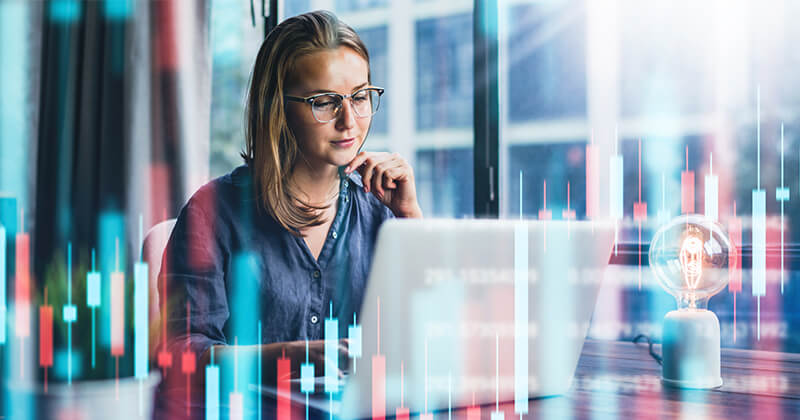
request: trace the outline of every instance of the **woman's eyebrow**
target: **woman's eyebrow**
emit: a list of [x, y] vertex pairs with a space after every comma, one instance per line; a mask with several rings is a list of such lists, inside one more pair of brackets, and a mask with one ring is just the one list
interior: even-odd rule
[[[332, 89], [319, 89], [315, 90], [306, 92], [308, 96], [320, 93], [335, 93], [336, 91]], [[355, 87], [351, 90], [351, 93], [356, 91], [368, 85], [370, 83], [366, 82], [365, 82]]]

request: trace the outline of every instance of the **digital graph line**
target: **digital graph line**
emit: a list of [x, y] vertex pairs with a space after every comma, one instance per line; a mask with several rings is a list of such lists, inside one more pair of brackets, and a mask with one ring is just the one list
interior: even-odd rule
[[734, 318], [733, 339], [735, 344], [737, 336], [736, 334], [737, 328], [736, 329], [737, 316], [736, 303], [737, 293], [742, 293], [742, 256], [741, 252], [742, 238], [742, 220], [737, 215], [736, 202], [734, 199], [733, 204], [733, 215], [729, 222], [728, 227], [729, 234], [732, 244], [732, 249], [729, 255], [729, 278], [728, 289], [733, 295], [733, 314]]
[[7, 305], [6, 290], [7, 286], [6, 269], [6, 254], [7, 250], [6, 239], [7, 232], [5, 227], [0, 220], [0, 300], [0, 344], [6, 344], [6, 331]]
[[62, 316], [63, 320], [67, 325], [67, 380], [68, 385], [72, 385], [72, 372], [73, 368], [72, 363], [72, 324], [77, 321], [77, 307], [72, 302], [72, 246], [71, 242], [68, 242], [67, 247], [67, 302], [63, 307], [63, 312]]
[[567, 229], [568, 239], [571, 235], [571, 221], [576, 219], [576, 211], [571, 208], [571, 198], [570, 183], [568, 180], [567, 185], [567, 208], [562, 211], [562, 218], [567, 221]]
[[615, 146], [614, 153], [609, 159], [609, 216], [614, 222], [614, 255], [618, 256], [619, 230], [619, 225], [624, 216], [624, 191], [623, 178], [624, 174], [623, 159], [619, 152], [619, 142], [618, 129], [615, 127]]
[[784, 173], [784, 125], [782, 122], [781, 127], [781, 186], [776, 189], [776, 199], [780, 204], [780, 209], [781, 213], [780, 218], [780, 229], [781, 233], [780, 244], [780, 287], [781, 295], [784, 295], [785, 272], [784, 267], [784, 259], [785, 221], [785, 217], [784, 213], [785, 209], [785, 204], [790, 198], [790, 192], [789, 188], [785, 186]]
[[87, 283], [86, 287], [87, 293], [87, 305], [90, 309], [91, 313], [91, 364], [93, 369], [96, 365], [96, 308], [100, 306], [101, 300], [101, 274], [96, 269], [96, 260], [95, 249], [92, 249], [91, 253], [92, 267], [91, 271], [87, 273], [86, 279]]
[[756, 110], [757, 114], [757, 183], [756, 188], [752, 190], [752, 295], [757, 299], [757, 338], [760, 342], [761, 333], [760, 316], [760, 298], [766, 295], [766, 192], [761, 188], [760, 163], [760, 140], [761, 136], [760, 123], [760, 85], [757, 88], [757, 106]]
[[15, 238], [16, 254], [15, 299], [15, 334], [19, 342], [20, 354], [20, 378], [24, 378], [24, 357], [25, 353], [24, 349], [25, 339], [30, 337], [31, 309], [30, 258], [30, 235], [24, 232], [24, 211], [20, 208], [19, 230]]
[[552, 211], [547, 208], [547, 183], [546, 178], [543, 182], [543, 208], [539, 210], [538, 215], [538, 219], [545, 221], [543, 229], [543, 252], [547, 252], [547, 224], [546, 222], [552, 219]]
[[191, 349], [190, 345], [191, 341], [190, 327], [191, 323], [191, 311], [190, 302], [186, 301], [186, 335], [188, 338], [186, 347], [181, 356], [181, 371], [186, 377], [186, 415], [191, 416], [191, 378], [196, 370], [196, 355]]
[[718, 208], [718, 199], [719, 181], [718, 176], [713, 173], [713, 153], [709, 153], [709, 174], [705, 176], [705, 216], [711, 220], [716, 221], [719, 219]]
[[523, 414], [528, 412], [528, 363], [529, 359], [528, 338], [529, 302], [528, 283], [529, 252], [528, 245], [528, 226], [523, 220], [515, 224], [514, 235], [514, 371], [515, 413]]
[[499, 363], [499, 334], [496, 333], [495, 336], [496, 340], [495, 341], [495, 383], [495, 409], [490, 416], [491, 420], [504, 420], [504, 412], [499, 409], [499, 392], [500, 386]]
[[647, 203], [642, 201], [642, 140], [640, 137], [638, 140], [638, 200], [633, 206], [633, 211], [634, 219], [638, 225], [638, 290], [641, 290], [642, 286], [642, 225], [647, 219]]
[[386, 411], [386, 361], [385, 356], [381, 352], [381, 339], [380, 335], [381, 329], [381, 322], [380, 297], [377, 298], [376, 333], [376, 353], [372, 358], [372, 382], [371, 386], [372, 394], [372, 419], [384, 419]]

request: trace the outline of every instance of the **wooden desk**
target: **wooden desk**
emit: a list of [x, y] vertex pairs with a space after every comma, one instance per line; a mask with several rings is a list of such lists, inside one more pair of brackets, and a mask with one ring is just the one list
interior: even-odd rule
[[[800, 419], [800, 355], [783, 353], [728, 349], [722, 349], [722, 366], [723, 386], [713, 390], [678, 390], [662, 386], [660, 380], [661, 366], [649, 355], [646, 343], [635, 344], [628, 342], [587, 340], [584, 346], [572, 387], [565, 396], [530, 400], [528, 418], [564, 418], [587, 419], [643, 418], [720, 419], [755, 418], [761, 420], [784, 419]], [[514, 419], [513, 404], [500, 405], [507, 419]], [[493, 407], [483, 407], [480, 418], [488, 418]], [[659, 345], [653, 348], [660, 354]]]
[[[647, 345], [628, 342], [587, 340], [584, 346], [574, 380], [569, 392], [561, 396], [529, 400], [529, 412], [524, 419], [581, 419], [594, 420], [619, 419], [754, 419], [761, 420], [786, 419], [800, 419], [800, 354], [728, 349], [722, 349], [722, 363], [723, 387], [711, 390], [678, 390], [662, 386], [660, 380], [661, 366], [649, 355]], [[184, 418], [185, 406], [179, 401], [171, 409], [165, 406], [157, 410], [155, 418], [166, 419]], [[506, 420], [518, 419], [512, 402], [499, 404]], [[276, 410], [275, 402], [264, 400], [263, 418], [275, 418]], [[480, 406], [480, 419], [490, 419], [495, 405]], [[304, 407], [293, 405], [291, 419], [305, 419]], [[191, 418], [203, 419], [203, 404], [193, 407]], [[467, 419], [467, 409], [457, 409], [452, 412], [453, 419]], [[449, 413], [440, 411], [433, 414], [433, 419], [447, 419]], [[227, 418], [227, 407], [224, 400], [220, 418]], [[327, 419], [328, 415], [312, 414], [311, 418]], [[412, 414], [412, 420], [420, 417]], [[660, 353], [659, 345], [654, 348]]]

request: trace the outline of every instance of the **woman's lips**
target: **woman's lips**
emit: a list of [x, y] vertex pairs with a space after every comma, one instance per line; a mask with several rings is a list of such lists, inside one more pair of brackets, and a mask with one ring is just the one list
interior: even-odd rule
[[332, 144], [338, 147], [343, 148], [348, 148], [355, 144], [355, 138], [348, 138], [350, 139], [345, 139], [337, 141], [331, 141]]

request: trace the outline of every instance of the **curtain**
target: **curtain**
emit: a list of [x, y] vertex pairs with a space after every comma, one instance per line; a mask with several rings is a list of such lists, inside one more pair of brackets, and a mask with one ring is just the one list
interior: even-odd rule
[[[36, 141], [33, 236], [33, 270], [39, 289], [53, 280], [66, 258], [67, 243], [71, 243], [74, 272], [86, 272], [93, 263], [102, 276], [102, 303], [98, 309], [97, 342], [100, 348], [110, 345], [110, 276], [113, 271], [123, 272], [132, 281], [132, 264], [139, 259], [142, 235], [154, 224], [174, 217], [193, 192], [208, 180], [211, 64], [209, 50], [209, 1], [162, 0], [157, 2], [125, 0], [90, 1], [52, 0], [43, 3], [41, 52], [41, 74], [38, 134]], [[129, 343], [119, 367], [132, 368], [132, 347]]]

